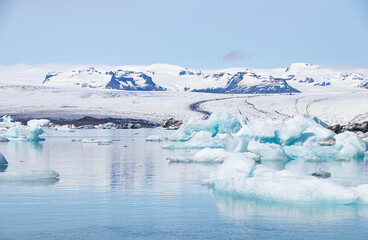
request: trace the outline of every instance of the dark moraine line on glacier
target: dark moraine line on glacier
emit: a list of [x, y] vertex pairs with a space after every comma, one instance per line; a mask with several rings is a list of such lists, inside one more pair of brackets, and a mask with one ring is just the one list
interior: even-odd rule
[[[245, 96], [243, 97], [231, 97], [219, 98], [213, 99], [203, 100], [190, 104], [189, 107], [190, 110], [196, 112], [203, 114], [207, 116], [210, 116], [212, 112], [211, 112], [204, 110], [203, 109], [201, 106], [203, 103], [214, 101], [226, 100], [229, 99], [243, 98], [247, 98], [256, 97], [254, 96]], [[259, 96], [261, 95], [256, 95]]]

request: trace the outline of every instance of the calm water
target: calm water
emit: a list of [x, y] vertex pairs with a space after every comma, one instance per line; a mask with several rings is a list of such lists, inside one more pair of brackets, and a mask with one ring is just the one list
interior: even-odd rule
[[[176, 155], [193, 155], [196, 151], [173, 151], [160, 149], [164, 143], [144, 142], [147, 136], [153, 134], [170, 134], [171, 132], [155, 129], [141, 129], [139, 130], [86, 130], [70, 133], [49, 131], [45, 136], [46, 141], [37, 143], [23, 142], [0, 143], [0, 150], [8, 160], [9, 166], [6, 171], [16, 171], [30, 169], [51, 169], [60, 173], [60, 181], [36, 182], [0, 183], [0, 239], [368, 239], [368, 206], [294, 206], [249, 200], [215, 193], [200, 183], [218, 166], [205, 164], [169, 164], [165, 157]], [[300, 172], [312, 171], [320, 166], [332, 172], [333, 176], [332, 180], [349, 185], [368, 183], [366, 160], [337, 163], [288, 163], [286, 167]], [[112, 138], [118, 140], [109, 145], [98, 145], [94, 143], [71, 142], [71, 138], [84, 138], [86, 137]], [[284, 165], [279, 163], [276, 168]]]

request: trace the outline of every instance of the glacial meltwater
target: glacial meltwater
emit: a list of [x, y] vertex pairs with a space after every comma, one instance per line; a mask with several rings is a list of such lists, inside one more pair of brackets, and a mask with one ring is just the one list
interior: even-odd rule
[[[249, 198], [237, 194], [221, 193], [202, 183], [221, 165], [218, 163], [170, 162], [166, 159], [192, 157], [200, 149], [163, 148], [168, 142], [147, 142], [146, 138], [152, 135], [169, 136], [173, 131], [158, 129], [139, 129], [135, 130], [77, 130], [73, 132], [63, 132], [48, 130], [42, 136], [46, 141], [33, 142], [21, 141], [0, 142], [0, 151], [7, 160], [8, 166], [0, 166], [0, 239], [251, 239], [368, 239], [368, 204], [293, 204]], [[345, 187], [351, 187], [368, 183], [368, 174], [367, 157], [363, 159], [314, 161], [267, 161], [262, 164], [278, 170], [286, 169], [305, 176], [322, 169], [332, 174], [329, 180]], [[287, 194], [294, 194], [291, 190]]]

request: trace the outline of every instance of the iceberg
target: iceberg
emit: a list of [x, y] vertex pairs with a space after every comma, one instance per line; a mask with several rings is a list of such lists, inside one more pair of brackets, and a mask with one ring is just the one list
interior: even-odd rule
[[35, 119], [27, 122], [27, 126], [17, 126], [9, 128], [6, 133], [2, 134], [0, 137], [4, 138], [11, 141], [40, 141], [45, 140], [39, 137], [39, 136], [44, 133], [42, 127], [47, 126], [50, 122], [50, 120], [44, 119], [37, 120]]
[[284, 161], [288, 161], [291, 159], [285, 153], [283, 147], [277, 144], [271, 143], [261, 143], [254, 141], [250, 141], [247, 148], [250, 152], [254, 153], [261, 157], [262, 162], [263, 161], [275, 161], [280, 160]]
[[221, 148], [222, 146], [222, 141], [219, 135], [215, 136], [214, 137], [212, 132], [204, 131], [200, 131], [202, 132], [197, 132], [191, 139], [187, 141], [182, 143], [168, 144], [162, 147], [164, 149], [193, 149], [212, 148]]
[[327, 125], [315, 117], [311, 117], [306, 115], [297, 115], [297, 116], [285, 122], [285, 124], [279, 126], [277, 131], [277, 135], [280, 143], [283, 145], [292, 145], [297, 143], [302, 144], [306, 142], [311, 143], [317, 142], [334, 136], [334, 132], [326, 128]]
[[327, 146], [300, 146], [294, 145], [292, 146], [285, 146], [284, 149], [285, 154], [289, 156], [292, 159], [303, 159], [309, 161], [327, 161], [328, 159], [332, 159], [336, 157], [337, 151], [337, 150], [331, 147]]
[[26, 136], [23, 132], [19, 127], [11, 127], [13, 128], [9, 128], [6, 133], [2, 134], [1, 137], [5, 138], [10, 141], [27, 141], [27, 137]]
[[220, 148], [216, 149], [206, 148], [201, 150], [194, 155], [193, 160], [194, 162], [198, 162], [217, 163], [221, 163], [232, 153], [230, 153], [223, 149]]
[[357, 192], [359, 195], [358, 203], [363, 204], [368, 204], [368, 184], [361, 184], [363, 185], [359, 185], [356, 187], [352, 187], [351, 189]]
[[228, 113], [212, 113], [210, 117], [204, 120], [199, 118], [194, 118], [190, 119], [181, 126], [177, 131], [185, 133], [187, 135], [191, 135], [194, 133], [204, 131], [211, 132], [214, 136], [220, 133], [234, 133], [239, 131], [242, 125], [239, 121], [237, 117], [232, 114]]
[[3, 154], [0, 152], [0, 166], [4, 166], [8, 165], [8, 163]]
[[363, 158], [366, 150], [366, 145], [359, 136], [352, 132], [346, 131], [335, 136], [336, 142], [334, 146], [333, 147], [338, 151], [337, 156], [337, 157], [358, 158]]
[[325, 179], [321, 179], [310, 176], [305, 176], [286, 170], [279, 171], [255, 163], [252, 159], [239, 155], [233, 155], [228, 158], [211, 176], [206, 182], [212, 186], [216, 191], [239, 195], [249, 198], [270, 201], [291, 203], [300, 204], [349, 204], [354, 203], [359, 199], [359, 194], [355, 191], [337, 184]]
[[266, 142], [271, 143], [271, 142], [275, 143], [279, 142], [278, 141], [276, 137], [276, 132], [279, 126], [271, 124], [265, 124], [267, 123], [264, 124], [249, 124], [243, 127], [236, 135], [238, 137], [248, 140], [253, 140], [261, 142]]
[[50, 120], [46, 119], [35, 119], [28, 121], [27, 124], [28, 127], [32, 128], [45, 127], [49, 125], [50, 124]]
[[221, 148], [204, 148], [196, 153], [193, 157], [183, 156], [171, 156], [167, 158], [170, 162], [174, 162], [195, 163], [223, 163], [226, 159], [232, 155], [236, 154], [240, 154], [245, 157], [247, 157], [253, 160], [257, 162], [261, 161], [259, 156], [255, 154], [250, 152], [238, 153], [232, 153], [225, 150]]
[[11, 116], [4, 115], [4, 116], [0, 118], [0, 122], [5, 123], [11, 123], [15, 121], [11, 118]]
[[0, 183], [9, 182], [23, 182], [38, 181], [42, 180], [59, 179], [60, 175], [56, 172], [52, 170], [28, 170], [28, 171], [8, 172], [4, 172], [0, 173]]

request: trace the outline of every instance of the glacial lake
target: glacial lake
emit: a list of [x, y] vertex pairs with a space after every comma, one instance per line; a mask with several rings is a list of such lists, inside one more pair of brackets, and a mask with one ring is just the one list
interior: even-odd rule
[[[368, 205], [292, 205], [268, 202], [217, 193], [202, 184], [219, 165], [199, 164], [170, 163], [165, 159], [170, 156], [194, 155], [197, 150], [172, 150], [160, 149], [166, 142], [145, 142], [146, 137], [150, 135], [170, 135], [171, 131], [159, 129], [139, 129], [137, 130], [78, 130], [74, 132], [59, 132], [48, 130], [43, 136], [46, 140], [42, 142], [14, 142], [0, 143], [0, 150], [9, 162], [9, 166], [4, 170], [10, 172], [35, 169], [39, 170], [50, 169], [57, 171], [60, 175], [60, 181], [36, 181], [0, 182], [0, 239], [169, 239], [368, 239]], [[359, 184], [368, 183], [368, 167], [366, 158], [360, 161], [309, 163], [311, 162], [267, 163], [277, 169], [283, 168], [308, 173], [320, 168], [330, 171], [332, 175], [331, 181], [339, 182], [345, 186], [354, 186]], [[102, 145], [71, 141], [79, 138], [107, 138], [117, 140], [109, 145]]]

